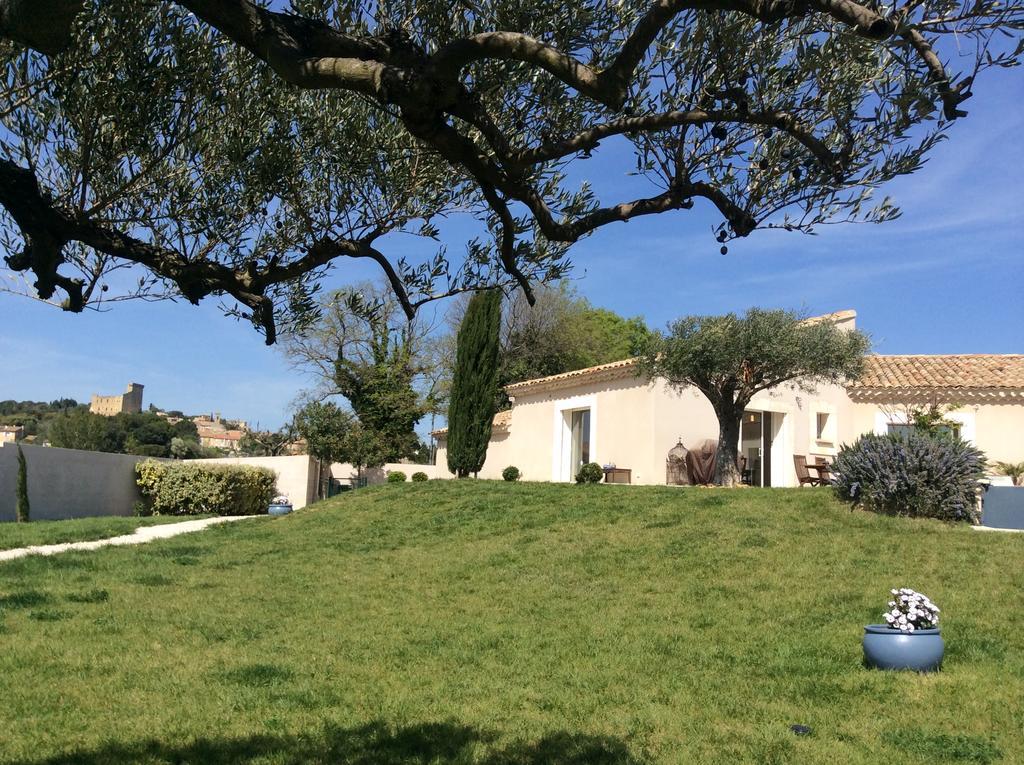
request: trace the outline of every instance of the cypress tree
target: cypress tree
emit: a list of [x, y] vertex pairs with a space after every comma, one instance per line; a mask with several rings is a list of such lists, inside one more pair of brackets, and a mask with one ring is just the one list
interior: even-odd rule
[[16, 520], [19, 522], [27, 522], [30, 520], [29, 513], [29, 503], [27, 483], [27, 468], [25, 456], [20, 446], [17, 447], [17, 458], [18, 466], [16, 484]]
[[457, 336], [456, 359], [449, 407], [447, 459], [449, 470], [461, 478], [479, 472], [485, 460], [495, 412], [499, 361], [499, 337], [502, 293], [495, 289], [477, 292], [470, 301]]

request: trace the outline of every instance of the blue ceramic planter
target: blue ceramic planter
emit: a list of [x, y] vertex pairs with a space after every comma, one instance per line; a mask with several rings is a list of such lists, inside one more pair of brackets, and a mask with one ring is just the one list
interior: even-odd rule
[[268, 514], [276, 516], [288, 514], [288, 513], [292, 512], [292, 505], [288, 504], [269, 504]]
[[944, 652], [944, 643], [938, 628], [918, 630], [911, 633], [906, 633], [892, 629], [884, 624], [866, 625], [863, 646], [865, 663], [870, 667], [881, 669], [902, 670], [911, 670], [921, 672], [935, 671], [940, 668]]

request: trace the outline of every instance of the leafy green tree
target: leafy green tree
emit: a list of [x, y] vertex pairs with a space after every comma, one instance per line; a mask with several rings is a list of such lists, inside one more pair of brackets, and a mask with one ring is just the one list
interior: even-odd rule
[[[536, 302], [531, 306], [521, 292], [516, 292], [503, 305], [500, 341], [498, 407], [502, 410], [510, 405], [503, 386], [514, 382], [557, 374], [628, 358], [634, 355], [650, 331], [641, 317], [625, 318], [607, 309], [595, 307], [585, 298], [577, 294], [568, 282], [540, 286], [536, 291]], [[450, 389], [455, 357], [455, 338], [469, 301], [456, 301], [447, 317], [451, 331], [441, 341], [443, 371], [437, 386], [440, 400], [445, 400]]]
[[219, 449], [203, 447], [197, 438], [192, 438], [177, 436], [173, 436], [169, 445], [168, 452], [168, 456], [178, 460], [190, 459], [209, 458], [222, 456]]
[[[299, 409], [294, 418], [294, 425], [297, 432], [306, 442], [308, 454], [318, 460], [321, 478], [329, 471], [331, 463], [344, 460], [350, 447], [349, 438], [350, 433], [356, 426], [355, 418], [332, 402], [312, 402]], [[318, 479], [318, 493], [321, 499], [326, 496], [324, 481]]]
[[296, 413], [294, 421], [296, 431], [307, 442], [307, 453], [328, 465], [341, 459], [344, 449], [345, 437], [355, 424], [353, 416], [332, 402], [313, 402], [304, 406]]
[[7, 400], [0, 402], [0, 425], [14, 425], [24, 427], [25, 435], [46, 438], [49, 422], [56, 416], [67, 413], [73, 410], [83, 410], [87, 411], [88, 407], [77, 402], [73, 399], [65, 398], [50, 402], [20, 401]]
[[528, 379], [562, 373], [631, 357], [650, 333], [640, 317], [624, 318], [610, 310], [593, 306], [587, 299], [577, 295], [566, 282], [538, 289], [536, 304], [532, 305], [518, 292], [503, 313], [503, 320], [499, 375], [499, 386]]
[[26, 459], [22, 449], [19, 445], [17, 451], [16, 505], [16, 520], [19, 522], [28, 522], [30, 519], [30, 507], [27, 482], [27, 468]]
[[[295, 0], [287, 6], [243, 0], [0, 0], [0, 46], [1, 206], [0, 234], [9, 265], [35, 295], [72, 311], [115, 299], [183, 297], [191, 302], [223, 296], [231, 313], [252, 321], [273, 343], [278, 328], [301, 324], [313, 314], [315, 288], [330, 263], [358, 257], [379, 263], [408, 317], [430, 299], [483, 286], [516, 284], [529, 294], [532, 283], [565, 273], [569, 246], [604, 226], [654, 215], [684, 215], [699, 205], [716, 216], [720, 243], [771, 227], [805, 232], [830, 221], [892, 221], [899, 212], [888, 199], [871, 199], [892, 178], [921, 169], [930, 151], [950, 130], [987, 68], [1015, 66], [1022, 59], [1023, 0], [883, 5], [855, 0], [663, 0], [586, 4], [484, 0], [465, 10], [440, 0], [377, 4]], [[386, 249], [399, 231], [428, 242], [440, 236], [433, 219], [468, 210], [481, 222], [460, 265], [439, 246], [415, 263]], [[600, 172], [632, 171], [645, 189], [626, 198], [574, 182], [598, 156]], [[133, 266], [140, 282], [110, 276]]]
[[387, 446], [380, 432], [366, 428], [357, 422], [344, 437], [340, 453], [340, 459], [350, 463], [357, 468], [357, 477], [361, 478], [365, 468], [382, 467], [387, 461]]
[[52, 446], [64, 448], [108, 452], [120, 452], [119, 432], [113, 425], [112, 419], [78, 409], [53, 418], [48, 427], [48, 439]]
[[1009, 477], [1015, 486], [1020, 486], [1024, 485], [1024, 461], [1016, 463], [1003, 462], [995, 462], [995, 470], [997, 474]]
[[289, 423], [276, 431], [264, 431], [257, 428], [244, 433], [239, 442], [239, 451], [242, 456], [278, 456], [287, 454], [297, 438], [295, 429], [293, 424]]
[[870, 340], [860, 332], [840, 329], [830, 321], [804, 319], [794, 312], [751, 308], [742, 318], [730, 313], [723, 316], [690, 316], [671, 322], [668, 334], [653, 334], [640, 357], [640, 371], [652, 377], [661, 377], [678, 390], [693, 386], [712, 404], [719, 423], [719, 436], [714, 482], [721, 485], [733, 485], [739, 481], [738, 452], [742, 414], [757, 393], [788, 383], [810, 390], [820, 383], [836, 383], [859, 377]]
[[428, 408], [414, 389], [412, 383], [415, 371], [410, 344], [406, 336], [393, 337], [387, 326], [377, 326], [371, 344], [372, 356], [371, 362], [347, 359], [340, 355], [335, 363], [335, 377], [338, 391], [347, 398], [363, 427], [378, 434], [388, 460], [393, 461], [412, 456], [420, 441], [414, 429]]
[[295, 368], [314, 377], [320, 383], [311, 396], [343, 395], [364, 427], [379, 433], [389, 461], [415, 457], [420, 442], [414, 428], [426, 414], [439, 408], [437, 380], [439, 365], [433, 351], [435, 344], [428, 335], [430, 328], [420, 321], [409, 322], [387, 289], [367, 283], [331, 293], [320, 303], [321, 315], [317, 322], [300, 332], [284, 336], [283, 350]]
[[496, 405], [499, 353], [499, 340], [502, 294], [495, 289], [476, 293], [470, 302], [458, 334], [455, 365], [448, 418], [447, 459], [449, 470], [461, 478], [478, 473], [485, 461]]

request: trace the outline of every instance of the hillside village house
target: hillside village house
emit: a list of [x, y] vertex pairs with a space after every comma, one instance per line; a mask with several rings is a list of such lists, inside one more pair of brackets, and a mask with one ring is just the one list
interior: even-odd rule
[[[934, 403], [958, 406], [947, 418], [959, 424], [960, 436], [982, 449], [991, 461], [1024, 461], [1024, 355], [871, 355], [863, 378], [847, 385], [820, 385], [811, 393], [789, 384], [757, 395], [744, 414], [739, 445], [749, 483], [762, 486], [799, 486], [793, 455], [832, 460], [841, 444], [853, 441], [859, 434], [895, 432], [907, 426], [907, 407]], [[663, 380], [637, 376], [635, 359], [626, 360], [510, 385], [505, 388], [513, 402], [511, 410], [497, 414], [481, 478], [499, 478], [504, 467], [515, 464], [527, 480], [572, 481], [579, 464], [590, 462], [616, 466], [618, 479], [640, 485], [669, 483], [667, 459], [680, 442], [687, 449], [707, 439], [717, 439], [718, 423], [710, 404], [695, 388], [676, 392]], [[857, 313], [845, 311], [816, 318], [835, 322], [841, 328], [854, 329]], [[446, 465], [446, 430], [435, 431], [438, 441], [437, 464]]]
[[24, 427], [19, 425], [2, 425], [0, 428], [0, 443], [16, 443], [24, 438]]

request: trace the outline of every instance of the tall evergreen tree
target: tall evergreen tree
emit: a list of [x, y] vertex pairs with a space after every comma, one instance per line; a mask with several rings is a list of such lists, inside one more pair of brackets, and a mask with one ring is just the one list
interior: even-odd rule
[[20, 445], [17, 450], [17, 460], [18, 466], [16, 484], [16, 520], [19, 522], [28, 522], [30, 519], [30, 510], [27, 483], [27, 467], [25, 457]]
[[475, 294], [468, 306], [457, 337], [456, 360], [449, 408], [448, 447], [447, 458], [449, 470], [461, 478], [479, 472], [484, 463], [495, 411], [499, 360], [499, 339], [502, 294], [497, 290], [487, 290]]

